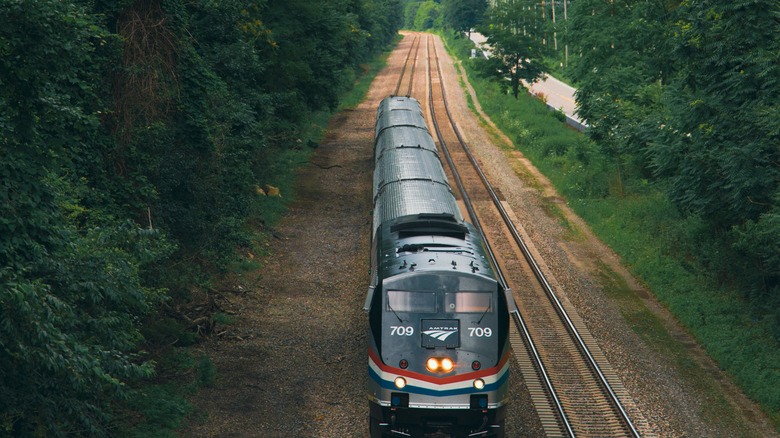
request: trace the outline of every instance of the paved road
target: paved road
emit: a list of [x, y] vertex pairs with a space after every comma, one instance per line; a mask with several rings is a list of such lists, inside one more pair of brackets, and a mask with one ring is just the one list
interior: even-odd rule
[[[576, 102], [574, 96], [575, 88], [568, 85], [551, 76], [547, 75], [543, 80], [532, 84], [529, 88], [533, 94], [537, 94], [542, 93], [547, 99], [548, 106], [557, 109], [561, 109], [570, 119], [582, 125], [582, 121], [576, 114]], [[488, 57], [490, 53], [489, 47], [486, 43], [486, 39], [482, 34], [475, 32], [471, 32], [471, 39], [476, 45], [482, 47]]]

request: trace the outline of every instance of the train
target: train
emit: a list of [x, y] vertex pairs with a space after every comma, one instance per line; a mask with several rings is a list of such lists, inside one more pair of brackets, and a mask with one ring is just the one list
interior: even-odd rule
[[377, 108], [374, 147], [373, 220], [371, 236], [370, 281], [364, 307], [368, 315], [368, 380], [369, 428], [371, 437], [416, 437], [443, 438], [504, 436], [509, 378], [509, 306], [504, 288], [496, 276], [481, 235], [473, 225], [465, 220], [445, 173], [436, 145], [427, 127], [420, 103], [412, 97], [391, 96], [382, 100]]

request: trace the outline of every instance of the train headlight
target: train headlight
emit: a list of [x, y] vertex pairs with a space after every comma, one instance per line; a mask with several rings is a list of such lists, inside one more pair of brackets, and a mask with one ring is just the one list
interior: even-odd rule
[[407, 383], [404, 377], [396, 377], [394, 381], [395, 386], [399, 389], [401, 389], [405, 387]]
[[434, 372], [443, 372], [447, 373], [453, 370], [455, 366], [454, 361], [450, 358], [447, 357], [443, 358], [430, 357], [426, 362], [426, 367], [429, 371]]
[[473, 382], [473, 387], [478, 390], [482, 390], [485, 386], [485, 384], [484, 380], [480, 379], [475, 379]]

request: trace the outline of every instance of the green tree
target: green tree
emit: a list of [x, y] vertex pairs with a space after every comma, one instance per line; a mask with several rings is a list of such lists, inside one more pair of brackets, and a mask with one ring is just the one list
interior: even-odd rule
[[727, 268], [747, 285], [746, 290], [758, 294], [756, 302], [765, 304], [780, 322], [780, 263], [776, 251], [780, 244], [780, 124], [777, 116], [780, 112], [780, 66], [777, 61], [780, 47], [780, 5], [774, 1], [740, 1], [709, 0], [683, 2], [681, 17], [676, 26], [674, 55], [679, 65], [679, 73], [670, 84], [664, 96], [665, 109], [661, 127], [654, 139], [650, 153], [657, 175], [669, 184], [669, 195], [683, 211], [701, 216], [711, 224], [716, 233], [731, 229], [722, 239], [732, 244], [741, 252], [736, 264]]
[[466, 32], [469, 38], [472, 29], [481, 21], [488, 6], [487, 0], [444, 0], [442, 4], [443, 12], [443, 20], [445, 25], [459, 32]]
[[569, 74], [577, 83], [578, 115], [589, 124], [588, 134], [614, 162], [617, 173], [618, 194], [623, 195], [623, 182], [626, 173], [649, 176], [648, 164], [645, 159], [649, 142], [657, 129], [661, 105], [661, 94], [675, 68], [671, 55], [670, 30], [675, 18], [676, 4], [672, 2], [649, 2], [637, 0], [618, 0], [607, 2], [596, 0], [581, 0], [573, 4], [568, 42], [578, 56], [573, 57]]
[[403, 11], [403, 28], [410, 29], [414, 29], [414, 22], [417, 15], [417, 12], [421, 4], [420, 0], [404, 0]]
[[362, 6], [358, 12], [360, 19], [361, 27], [367, 30], [369, 34], [369, 52], [364, 54], [360, 58], [361, 61], [365, 61], [372, 55], [387, 47], [393, 40], [397, 34], [397, 30], [401, 27], [403, 20], [402, 8], [400, 0], [367, 0], [362, 2]]
[[525, 21], [528, 17], [525, 10], [520, 3], [504, 2], [488, 9], [486, 23], [477, 29], [485, 36], [491, 48], [490, 60], [484, 63], [482, 69], [499, 81], [508, 79], [514, 98], [518, 97], [520, 88], [524, 88], [522, 81], [533, 83], [543, 75], [542, 56], [540, 48], [527, 32], [523, 31]]
[[757, 218], [777, 205], [774, 198], [780, 185], [780, 132], [776, 116], [780, 99], [780, 66], [777, 61], [780, 20], [780, 5], [776, 2], [709, 0], [683, 3], [675, 35], [675, 59], [679, 66], [679, 73], [670, 84], [664, 98], [667, 110], [664, 114], [663, 126], [654, 142], [652, 157], [658, 175], [671, 181], [670, 195], [684, 210], [701, 214], [718, 227], [727, 227]]
[[394, 39], [400, 15], [397, 0], [368, 0], [267, 2], [263, 0], [133, 1], [0, 1], [0, 125], [0, 435], [27, 436], [110, 435], [117, 427], [114, 413], [137, 385], [154, 374], [153, 361], [141, 346], [156, 350], [154, 326], [142, 327], [142, 323], [164, 317], [157, 312], [162, 301], [178, 299], [184, 305], [194, 284], [208, 288], [208, 280], [221, 273], [255, 237], [248, 223], [262, 213], [255, 188], [271, 168], [289, 172], [290, 163], [279, 163], [276, 152], [293, 147], [311, 112], [337, 105], [339, 91], [350, 85], [360, 64]]
[[[572, 8], [569, 44], [575, 47], [570, 73], [578, 82], [579, 114], [590, 123], [589, 133], [601, 146], [605, 154], [616, 162], [619, 174], [656, 180], [684, 214], [703, 218], [719, 241], [721, 254], [735, 254], [727, 262], [710, 268], [739, 283], [739, 287], [759, 297], [753, 302], [774, 313], [780, 322], [780, 313], [775, 310], [780, 301], [780, 266], [775, 250], [780, 244], [778, 222], [780, 191], [780, 123], [777, 118], [780, 71], [776, 61], [780, 48], [780, 5], [771, 1], [732, 1], [718, 0], [666, 2], [578, 0]], [[714, 264], [712, 254], [699, 254], [703, 264]]]

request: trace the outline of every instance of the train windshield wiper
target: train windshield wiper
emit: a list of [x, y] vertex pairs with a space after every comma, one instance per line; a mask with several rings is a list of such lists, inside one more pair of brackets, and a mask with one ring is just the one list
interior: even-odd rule
[[491, 305], [493, 304], [489, 304], [486, 308], [485, 312], [484, 312], [480, 318], [477, 323], [479, 325], [484, 317], [488, 312], [491, 308]]
[[396, 317], [399, 321], [399, 322], [403, 323], [403, 321], [390, 304], [388, 299], [387, 307], [388, 305], [388, 307]]

